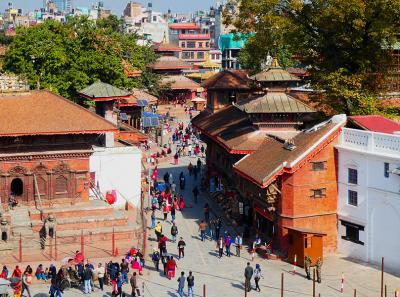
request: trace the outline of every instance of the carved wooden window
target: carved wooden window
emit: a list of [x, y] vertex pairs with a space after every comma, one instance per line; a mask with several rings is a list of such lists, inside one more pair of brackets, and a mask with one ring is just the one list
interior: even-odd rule
[[63, 177], [65, 176], [61, 176], [56, 178], [55, 186], [55, 190], [56, 194], [67, 194], [68, 192], [68, 183], [67, 178]]
[[[37, 185], [39, 192], [41, 200], [47, 196], [47, 192], [46, 181], [44, 178], [39, 176], [38, 178], [37, 176]], [[38, 196], [36, 185], [35, 185], [34, 189], [34, 193], [35, 197], [39, 197]]]

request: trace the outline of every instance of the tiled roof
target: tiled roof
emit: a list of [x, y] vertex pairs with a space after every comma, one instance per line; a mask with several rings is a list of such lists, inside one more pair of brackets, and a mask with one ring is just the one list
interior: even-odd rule
[[238, 107], [247, 113], [311, 113], [316, 112], [312, 108], [293, 97], [283, 92], [279, 92], [269, 91], [268, 93], [258, 98], [252, 98], [238, 104]]
[[387, 133], [392, 134], [397, 131], [400, 131], [400, 124], [394, 121], [379, 115], [368, 115], [364, 116], [350, 116], [349, 119], [350, 122], [362, 129], [371, 131], [376, 132]]
[[166, 43], [163, 42], [156, 44], [153, 47], [156, 52], [179, 52], [183, 50], [178, 46], [170, 43]]
[[131, 105], [136, 106], [137, 104], [137, 100], [145, 100], [150, 104], [156, 104], [158, 100], [157, 97], [154, 96], [142, 90], [135, 89], [132, 91], [132, 95], [128, 98], [121, 99], [120, 102], [123, 107], [124, 103], [126, 105]]
[[110, 131], [117, 131], [117, 127], [112, 124], [103, 118], [76, 104], [60, 96], [48, 91], [35, 91], [18, 95], [0, 96], [0, 136], [39, 135], [66, 134], [98, 134]]
[[78, 92], [88, 98], [94, 98], [92, 99], [101, 98], [106, 98], [113, 99], [121, 97], [125, 97], [130, 95], [130, 93], [113, 86], [109, 84], [98, 81]]
[[159, 70], [178, 69], [191, 69], [192, 65], [174, 56], [163, 56], [159, 58], [155, 61], [155, 62], [149, 65], [149, 67], [155, 70]]
[[246, 114], [233, 106], [228, 106], [215, 113], [211, 113], [207, 110], [203, 111], [198, 115], [192, 119], [192, 124], [209, 137], [213, 138], [226, 149], [231, 152], [238, 151], [244, 152], [255, 151], [263, 142], [267, 135], [253, 127]]
[[162, 78], [160, 84], [164, 86], [169, 85], [172, 90], [187, 90], [185, 89], [191, 90], [195, 90], [201, 87], [200, 86], [200, 85], [192, 80], [186, 77], [181, 75], [176, 75], [178, 76], [167, 76]]
[[264, 185], [272, 177], [285, 167], [287, 167], [305, 153], [324, 136], [335, 127], [335, 123], [327, 123], [326, 125], [312, 132], [302, 132], [293, 138], [295, 147], [294, 150], [289, 150], [285, 148], [284, 143], [274, 138], [268, 138], [256, 152], [240, 160], [234, 167], [239, 173], [243, 174], [259, 185]]
[[251, 81], [248, 77], [247, 71], [242, 70], [225, 70], [213, 76], [202, 83], [203, 87], [209, 90], [216, 89], [236, 89], [249, 90], [251, 87]]

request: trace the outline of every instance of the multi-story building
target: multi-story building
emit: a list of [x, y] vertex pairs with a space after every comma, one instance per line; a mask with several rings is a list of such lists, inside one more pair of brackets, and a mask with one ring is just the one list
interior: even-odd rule
[[180, 58], [186, 61], [191, 63], [198, 62], [202, 62], [206, 60], [206, 55], [210, 50], [210, 35], [206, 29], [203, 30], [200, 26], [194, 23], [175, 23], [169, 25], [169, 30], [170, 42], [179, 45], [182, 49]]
[[[359, 129], [344, 128], [341, 133], [340, 140], [337, 146], [338, 158], [338, 250], [345, 256], [374, 263], [380, 263], [381, 257], [385, 257], [385, 267], [398, 270], [400, 260], [397, 253], [400, 248], [400, 239], [398, 228], [400, 224], [400, 134], [390, 134], [400, 131], [400, 124], [391, 121], [380, 117], [374, 117], [350, 118], [350, 125]], [[373, 131], [385, 131], [385, 133]]]

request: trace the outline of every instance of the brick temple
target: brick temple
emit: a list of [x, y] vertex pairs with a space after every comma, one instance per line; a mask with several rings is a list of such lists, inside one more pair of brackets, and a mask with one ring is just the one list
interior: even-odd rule
[[[138, 207], [140, 199], [140, 151], [127, 143], [118, 141], [118, 128], [112, 123], [82, 107], [62, 97], [47, 91], [33, 91], [0, 96], [0, 212], [2, 217], [0, 251], [11, 253], [17, 249], [20, 235], [25, 248], [38, 249], [46, 245], [46, 239], [56, 236], [59, 243], [69, 244], [78, 243], [82, 232], [93, 243], [110, 239], [114, 230], [114, 236], [118, 239], [135, 239], [137, 226], [130, 221], [134, 210]], [[127, 187], [120, 186], [110, 178], [119, 179], [121, 175], [128, 176], [133, 182]], [[102, 168], [101, 164], [109, 163], [113, 160], [115, 169]], [[114, 206], [106, 202], [105, 196], [114, 195]], [[119, 167], [120, 163], [126, 164], [125, 168]], [[18, 205], [11, 207], [14, 200]]]

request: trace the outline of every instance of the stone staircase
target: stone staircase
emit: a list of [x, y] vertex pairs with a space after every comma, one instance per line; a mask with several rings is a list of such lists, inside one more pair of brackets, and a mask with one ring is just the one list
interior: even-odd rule
[[30, 220], [28, 208], [22, 207], [24, 208], [17, 208], [15, 209], [10, 211], [11, 233], [12, 237], [19, 237], [20, 235], [24, 238], [33, 238], [34, 234]]

